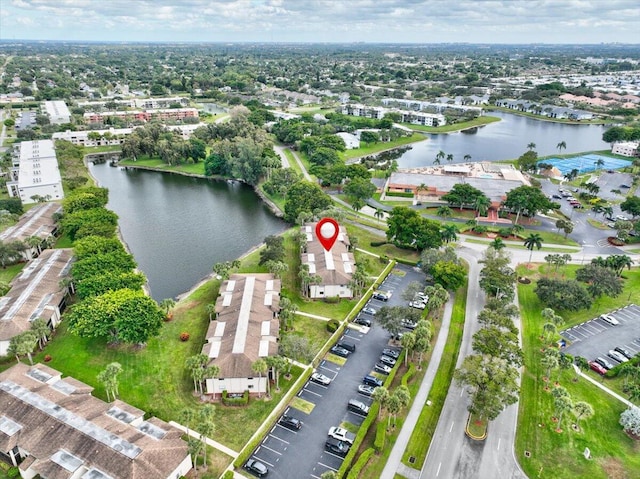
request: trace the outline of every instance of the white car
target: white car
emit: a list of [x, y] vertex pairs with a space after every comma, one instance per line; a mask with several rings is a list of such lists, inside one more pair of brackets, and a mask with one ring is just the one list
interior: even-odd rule
[[311, 376], [311, 381], [322, 385], [327, 386], [331, 383], [331, 379], [324, 375], [319, 373], [313, 373]]
[[617, 351], [613, 350], [609, 350], [608, 352], [608, 356], [613, 359], [621, 363], [626, 362], [628, 362], [628, 359], [623, 355]]
[[345, 429], [340, 427], [331, 427], [328, 432], [328, 436], [332, 437], [336, 439], [347, 443], [351, 445], [354, 441], [355, 435], [351, 433]]
[[426, 303], [421, 301], [415, 300], [409, 302], [409, 306], [414, 308], [424, 310], [426, 307]]
[[609, 324], [614, 326], [619, 325], [619, 321], [612, 316], [608, 314], [603, 314], [600, 316], [600, 320], [601, 319]]

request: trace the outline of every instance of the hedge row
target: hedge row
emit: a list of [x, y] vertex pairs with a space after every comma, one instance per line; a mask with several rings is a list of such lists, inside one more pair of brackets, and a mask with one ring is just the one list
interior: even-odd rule
[[367, 416], [359, 428], [353, 443], [340, 468], [336, 474], [338, 478], [344, 478], [346, 473], [350, 469], [358, 450], [365, 438], [371, 426], [378, 416], [379, 410], [379, 402], [374, 402], [371, 406]]
[[401, 384], [404, 386], [408, 386], [408, 383], [415, 374], [416, 372], [416, 368], [415, 363], [411, 362], [407, 371], [403, 376], [401, 379]]
[[229, 398], [226, 390], [224, 390], [222, 396], [222, 403], [227, 406], [246, 406], [249, 402], [249, 391], [247, 390], [244, 391], [242, 397], [236, 398], [238, 397]]
[[377, 426], [375, 439], [374, 442], [374, 446], [376, 453], [380, 453], [384, 448], [386, 440], [386, 425], [385, 420], [378, 422]]
[[407, 265], [412, 266], [417, 266], [418, 262], [402, 258], [395, 258], [396, 262]]
[[369, 448], [364, 451], [356, 462], [354, 466], [348, 474], [347, 479], [358, 479], [360, 475], [361, 470], [367, 465], [370, 459], [374, 452], [374, 448]]
[[410, 192], [391, 192], [387, 191], [386, 194], [386, 196], [392, 196], [399, 197], [412, 198], [414, 197], [414, 193]]

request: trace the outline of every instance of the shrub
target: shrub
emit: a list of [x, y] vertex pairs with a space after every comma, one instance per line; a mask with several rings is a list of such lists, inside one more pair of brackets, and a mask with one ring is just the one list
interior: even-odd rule
[[333, 333], [337, 330], [340, 325], [340, 322], [337, 320], [333, 319], [329, 321], [328, 321], [326, 325], [326, 328], [328, 332]]
[[504, 238], [508, 238], [511, 234], [511, 232], [510, 228], [500, 228], [498, 231], [498, 235]]
[[338, 296], [330, 296], [324, 298], [324, 302], [327, 303], [332, 304], [336, 304], [340, 302], [340, 297]]
[[222, 479], [234, 479], [234, 472], [231, 470], [227, 470], [222, 477]]
[[362, 453], [348, 474], [347, 479], [358, 479], [362, 470], [368, 463], [370, 459], [374, 452], [374, 448], [368, 448]]
[[182, 332], [180, 335], [180, 340], [184, 342], [188, 341], [190, 337], [190, 334], [187, 332]]
[[415, 363], [411, 362], [407, 371], [403, 376], [401, 379], [401, 384], [404, 386], [408, 386], [408, 383], [415, 374], [416, 372], [416, 368]]
[[370, 244], [372, 247], [376, 247], [385, 245], [389, 242], [385, 241], [371, 241]]
[[412, 198], [414, 197], [414, 193], [410, 192], [391, 192], [387, 191], [386, 194], [386, 196], [391, 196], [408, 198]]
[[377, 424], [376, 434], [374, 442], [374, 446], [376, 453], [380, 453], [384, 448], [386, 440], [386, 424], [384, 420]]
[[18, 468], [16, 467], [11, 467], [7, 472], [7, 477], [10, 479], [19, 478], [20, 476], [20, 472]]
[[488, 231], [488, 227], [487, 227], [483, 225], [476, 225], [478, 226], [474, 226], [472, 229], [475, 233], [482, 234], [486, 233]]
[[241, 396], [235, 395], [229, 396], [228, 392], [225, 390], [222, 395], [222, 403], [227, 406], [246, 406], [249, 402], [249, 391], [245, 390]]

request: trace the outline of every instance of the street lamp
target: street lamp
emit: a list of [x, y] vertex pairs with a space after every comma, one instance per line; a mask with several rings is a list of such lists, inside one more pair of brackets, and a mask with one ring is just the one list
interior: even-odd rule
[[586, 253], [586, 240], [582, 240], [583, 248], [583, 256], [582, 260], [581, 265], [585, 265], [584, 264]]

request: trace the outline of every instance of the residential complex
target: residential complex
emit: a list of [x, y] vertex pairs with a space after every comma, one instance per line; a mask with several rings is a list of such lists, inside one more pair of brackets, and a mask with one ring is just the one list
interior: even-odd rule
[[105, 123], [106, 119], [110, 117], [120, 119], [124, 121], [138, 121], [147, 122], [152, 120], [167, 121], [178, 121], [187, 118], [199, 118], [198, 110], [194, 108], [176, 108], [174, 109], [155, 109], [143, 110], [121, 111], [95, 112], [88, 112], [83, 115], [84, 121], [87, 125], [94, 123], [101, 124]]
[[343, 106], [341, 110], [342, 114], [377, 119], [383, 119], [386, 113], [395, 113], [400, 114], [401, 118], [400, 122], [405, 123], [417, 124], [425, 126], [441, 126], [446, 124], [446, 118], [441, 113], [429, 113], [418, 111], [409, 111], [368, 106], [356, 104], [349, 104]]
[[576, 121], [589, 120], [593, 119], [595, 116], [592, 112], [566, 107], [557, 106], [549, 104], [539, 104], [525, 100], [503, 99], [495, 102], [496, 106], [507, 108], [513, 110], [545, 116], [549, 118], [560, 119], [567, 119]]
[[24, 242], [30, 238], [37, 238], [41, 240], [39, 244], [26, 244], [27, 248], [22, 252], [24, 259], [28, 261], [39, 255], [46, 243], [50, 240], [54, 239], [58, 231], [58, 227], [55, 216], [62, 213], [62, 207], [57, 203], [51, 202], [41, 204], [32, 208], [22, 215], [17, 224], [10, 227], [0, 233], [0, 241], [7, 243], [18, 241]]
[[209, 359], [208, 366], [215, 365], [220, 368], [218, 378], [206, 378], [206, 393], [218, 397], [225, 391], [232, 394], [241, 394], [248, 390], [252, 394], [261, 394], [267, 391], [268, 376], [259, 376], [253, 369], [253, 365], [258, 359], [277, 355], [278, 351], [280, 298], [281, 281], [272, 274], [234, 274], [220, 286], [220, 294], [215, 303], [215, 320], [210, 323], [202, 351]]
[[69, 249], [48, 249], [43, 251], [38, 258], [34, 259], [27, 264], [18, 276], [12, 280], [10, 290], [0, 300], [0, 356], [8, 355], [9, 345], [12, 338], [30, 329], [32, 322], [39, 318], [45, 320], [50, 330], [54, 330], [61, 321], [61, 315], [67, 304], [68, 288], [61, 283], [68, 275], [73, 259], [73, 251]]
[[[120, 145], [124, 143], [126, 137], [133, 132], [135, 128], [110, 128], [108, 129], [77, 131], [66, 130], [65, 132], [57, 132], [52, 135], [52, 140], [63, 140], [68, 141], [76, 145], [88, 147], [107, 146]], [[183, 139], [188, 139], [197, 128], [203, 126], [203, 122], [198, 124], [176, 125], [166, 125], [165, 128], [174, 131], [178, 131], [181, 135]]]
[[302, 230], [306, 235], [306, 246], [301, 256], [301, 263], [308, 266], [309, 275], [318, 277], [318, 282], [311, 282], [308, 287], [310, 298], [315, 299], [338, 297], [343, 298], [353, 298], [353, 293], [350, 284], [355, 267], [355, 262], [348, 236], [345, 229], [341, 226], [335, 243], [330, 250], [325, 250], [316, 235], [316, 223], [303, 225]]
[[49, 118], [51, 124], [63, 124], [71, 122], [71, 114], [65, 102], [63, 101], [45, 101], [43, 106], [45, 111]]
[[190, 101], [188, 97], [163, 97], [161, 98], [137, 98], [118, 100], [106, 100], [78, 102], [78, 106], [84, 108], [101, 108], [105, 107], [107, 103], [114, 103], [120, 107], [127, 108], [150, 109], [170, 108], [173, 105], [188, 106]]
[[17, 145], [13, 160], [13, 167], [11, 171], [11, 179], [7, 183], [8, 194], [12, 197], [19, 197], [23, 204], [35, 203], [42, 199], [49, 200], [59, 200], [64, 197], [63, 188], [53, 141], [49, 140], [40, 140], [36, 141], [25, 141]]
[[616, 142], [612, 147], [612, 153], [628, 157], [640, 157], [640, 142]]
[[155, 478], [160, 479], [175, 479], [186, 475], [193, 466], [187, 443], [181, 439], [183, 432], [156, 418], [144, 419], [145, 412], [119, 400], [107, 403], [91, 395], [93, 388], [71, 377], [63, 378], [60, 372], [41, 364], [33, 366], [19, 363], [0, 374], [0, 454], [19, 467], [21, 478], [112, 479]]

